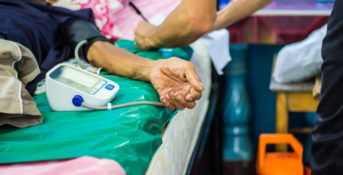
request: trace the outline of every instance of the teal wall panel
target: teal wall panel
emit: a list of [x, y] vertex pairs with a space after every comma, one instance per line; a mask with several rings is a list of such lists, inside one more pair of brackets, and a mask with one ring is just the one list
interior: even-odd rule
[[274, 55], [281, 49], [282, 45], [250, 45], [248, 53], [247, 64], [248, 71], [247, 78], [248, 91], [250, 99], [251, 107], [251, 131], [253, 143], [257, 144], [258, 140], [258, 136], [262, 133], [271, 133], [275, 132], [275, 117], [276, 97], [275, 93], [269, 91], [269, 84], [271, 76], [273, 59]]

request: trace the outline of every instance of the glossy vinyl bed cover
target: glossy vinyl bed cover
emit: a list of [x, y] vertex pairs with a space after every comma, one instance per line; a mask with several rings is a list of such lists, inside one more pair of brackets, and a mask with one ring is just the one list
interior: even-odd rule
[[[162, 143], [160, 132], [166, 124], [175, 114], [165, 108], [143, 105], [107, 111], [52, 112], [48, 104], [45, 93], [33, 97], [44, 118], [44, 124], [22, 129], [19, 129], [8, 126], [0, 128], [0, 163], [12, 163], [73, 158], [87, 155], [95, 157], [112, 159], [118, 161], [123, 167], [128, 174], [144, 174], [155, 152]], [[158, 96], [151, 84], [120, 77], [110, 76], [105, 73], [104, 76], [120, 84], [121, 90], [112, 103], [119, 104], [135, 101], [147, 100], [158, 101]], [[197, 120], [191, 121], [181, 121], [192, 115], [193, 116], [200, 115], [196, 109], [205, 109], [208, 102], [203, 102], [207, 100], [201, 100], [195, 110], [187, 110], [179, 112], [170, 123], [164, 133], [163, 138], [164, 143], [173, 138], [171, 133], [175, 133], [182, 129], [173, 125], [181, 125], [178, 122], [184, 123], [184, 128], [193, 128], [189, 130], [190, 135], [184, 137], [189, 143], [184, 142], [188, 150], [194, 145], [194, 137], [199, 121], [201, 117]], [[188, 47], [178, 48], [174, 49], [167, 55], [159, 51], [140, 51], [136, 49], [132, 41], [122, 40], [115, 43], [119, 46], [139, 55], [152, 59], [174, 56], [186, 59], [190, 58], [193, 51]], [[160, 165], [165, 163], [159, 160], [156, 164], [152, 160], [149, 170], [151, 174], [155, 174], [154, 165]], [[162, 150], [171, 150], [163, 146], [159, 150], [155, 155], [161, 155]], [[207, 99], [206, 90], [202, 99]], [[171, 157], [164, 157], [169, 160], [176, 160]], [[204, 103], [205, 106], [200, 105]]]

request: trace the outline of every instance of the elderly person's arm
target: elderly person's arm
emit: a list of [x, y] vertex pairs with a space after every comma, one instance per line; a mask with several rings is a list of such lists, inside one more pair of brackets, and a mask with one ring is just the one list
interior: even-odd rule
[[137, 48], [144, 49], [148, 49], [160, 47], [174, 47], [186, 45], [191, 43], [202, 36], [204, 34], [210, 31], [226, 27], [253, 13], [273, 1], [274, 0], [235, 0], [229, 3], [229, 5], [221, 12], [217, 16], [216, 11], [216, 0], [183, 0], [179, 6], [170, 14], [162, 24], [156, 27], [143, 21], [139, 23], [135, 31], [135, 39]]
[[93, 65], [103, 68], [111, 73], [121, 76], [143, 81], [151, 82], [159, 94], [161, 102], [168, 108], [172, 110], [176, 108], [181, 110], [185, 108], [193, 108], [195, 105], [195, 101], [200, 98], [203, 88], [199, 78], [190, 62], [176, 58], [174, 58], [163, 60], [157, 60], [157, 61], [144, 58], [120, 48], [116, 47], [103, 36], [95, 26], [86, 20], [76, 19], [66, 24], [67, 37], [69, 45], [74, 48], [81, 43], [86, 40], [86, 44], [81, 47], [78, 52]]
[[119, 48], [108, 42], [102, 41], [96, 41], [89, 49], [87, 56], [90, 63], [96, 66], [101, 67], [110, 72], [117, 75], [143, 81], [151, 82], [160, 96], [160, 99], [164, 106], [171, 110], [178, 109], [182, 110], [185, 108], [194, 108], [196, 100], [200, 99], [203, 87], [191, 63], [187, 61], [178, 58], [174, 58], [159, 60], [151, 60], [136, 55], [123, 49]]

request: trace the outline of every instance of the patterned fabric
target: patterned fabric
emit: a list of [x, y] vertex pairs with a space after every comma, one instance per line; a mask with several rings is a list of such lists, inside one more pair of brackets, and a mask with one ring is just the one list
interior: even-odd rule
[[[134, 31], [139, 21], [142, 21], [142, 19], [128, 4], [129, 0], [59, 0], [54, 6], [59, 6], [75, 10], [87, 8], [92, 8], [95, 18], [97, 26], [101, 31], [105, 35], [112, 40], [121, 39], [125, 39], [134, 40]], [[180, 0], [132, 0], [134, 3], [147, 18], [150, 21], [154, 16], [158, 15], [162, 16], [166, 16], [179, 4]]]
[[59, 0], [53, 5], [67, 8], [73, 10], [77, 10], [87, 8], [91, 8], [94, 14], [95, 19], [97, 27], [101, 30], [104, 35], [113, 40], [118, 38], [113, 35], [113, 31], [115, 28], [113, 20], [110, 20], [114, 15], [118, 11], [123, 8], [123, 6], [121, 2], [121, 0]]

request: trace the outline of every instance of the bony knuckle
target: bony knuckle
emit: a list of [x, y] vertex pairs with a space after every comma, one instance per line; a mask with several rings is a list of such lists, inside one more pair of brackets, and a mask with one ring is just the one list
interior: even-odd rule
[[163, 69], [167, 69], [168, 67], [168, 65], [166, 64], [164, 64], [160, 67]]
[[184, 64], [186, 68], [192, 68], [193, 66], [193, 64], [191, 62], [187, 61], [185, 61]]
[[176, 57], [171, 57], [170, 60], [173, 61], [178, 61], [180, 59]]
[[188, 63], [186, 63], [188, 67], [193, 68], [194, 67], [192, 63], [188, 61], [186, 62]]

